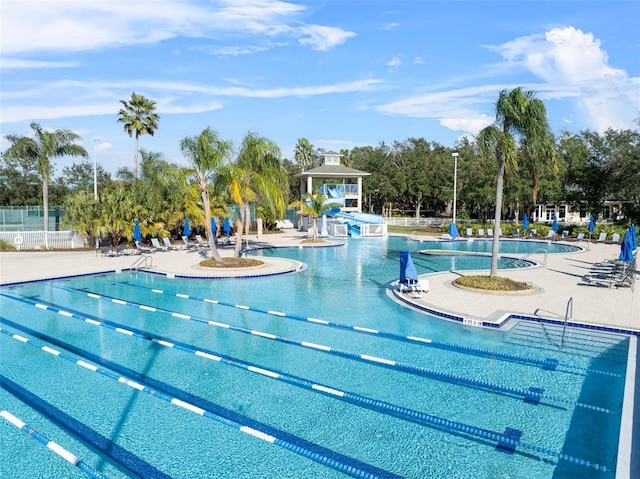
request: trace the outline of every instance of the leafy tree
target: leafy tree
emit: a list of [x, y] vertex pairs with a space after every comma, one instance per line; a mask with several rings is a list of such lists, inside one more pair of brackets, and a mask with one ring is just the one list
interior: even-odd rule
[[225, 181], [228, 185], [228, 190], [231, 198], [240, 208], [236, 224], [237, 239], [234, 254], [240, 256], [243, 228], [248, 236], [249, 231], [250, 204], [260, 201], [263, 206], [271, 210], [276, 218], [283, 218], [285, 206], [285, 198], [287, 194], [287, 177], [280, 156], [280, 149], [275, 143], [268, 139], [249, 132], [243, 139], [236, 161], [227, 168]]
[[[64, 186], [71, 192], [82, 190], [89, 192], [93, 192], [94, 173], [93, 172], [93, 164], [86, 159], [78, 163], [73, 163], [72, 165], [63, 167], [61, 176], [54, 181], [60, 187]], [[98, 192], [108, 187], [111, 183], [111, 177], [109, 173], [105, 171], [101, 165], [96, 164], [96, 173]]]
[[12, 158], [3, 154], [0, 169], [0, 204], [8, 206], [28, 206], [38, 204], [40, 195], [38, 186], [41, 182], [37, 172], [37, 160], [34, 158]]
[[545, 108], [543, 102], [535, 97], [535, 93], [531, 91], [523, 91], [520, 87], [509, 92], [505, 90], [500, 92], [496, 107], [496, 123], [483, 129], [478, 136], [478, 142], [480, 150], [485, 157], [493, 157], [497, 159], [498, 167], [496, 186], [495, 219], [490, 277], [497, 276], [500, 224], [502, 212], [502, 201], [505, 170], [517, 171], [518, 166], [517, 162], [518, 146], [517, 140], [521, 139], [521, 145], [524, 149], [528, 149], [535, 145], [546, 148], [546, 142], [550, 140], [548, 133], [549, 129]]
[[156, 102], [134, 92], [131, 97], [131, 101], [119, 100], [123, 106], [118, 113], [118, 122], [122, 123], [125, 132], [131, 137], [135, 133], [136, 144], [134, 154], [133, 177], [137, 179], [138, 171], [139, 137], [146, 134], [153, 136], [158, 127], [158, 123], [160, 118], [155, 112], [156, 106]]
[[232, 143], [221, 140], [213, 130], [206, 128], [198, 137], [185, 137], [180, 144], [181, 150], [185, 157], [190, 161], [192, 169], [191, 176], [195, 178], [197, 187], [202, 200], [205, 218], [204, 225], [210, 245], [210, 255], [219, 262], [221, 258], [217, 250], [211, 227], [211, 210], [209, 194], [209, 182], [214, 183], [221, 169], [230, 158], [232, 151]]
[[30, 160], [35, 161], [37, 169], [42, 181], [42, 192], [44, 219], [44, 232], [48, 231], [49, 215], [49, 182], [53, 167], [51, 163], [51, 158], [67, 156], [78, 156], [87, 158], [89, 155], [83, 147], [74, 143], [81, 138], [72, 131], [63, 129], [55, 129], [51, 131], [46, 131], [37, 122], [33, 122], [29, 125], [33, 131], [33, 137], [18, 135], [6, 135], [11, 145], [4, 153], [4, 158]]

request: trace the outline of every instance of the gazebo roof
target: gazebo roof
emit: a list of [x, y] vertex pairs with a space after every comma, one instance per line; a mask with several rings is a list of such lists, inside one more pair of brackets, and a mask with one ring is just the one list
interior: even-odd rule
[[355, 169], [346, 167], [342, 165], [323, 165], [294, 175], [294, 177], [304, 178], [308, 177], [323, 178], [355, 178], [369, 176], [370, 173]]

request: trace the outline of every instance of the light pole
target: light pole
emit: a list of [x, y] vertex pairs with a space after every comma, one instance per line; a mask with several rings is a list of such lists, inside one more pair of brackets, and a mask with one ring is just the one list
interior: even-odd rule
[[457, 160], [459, 155], [458, 152], [453, 152], [452, 155], [454, 159], [454, 178], [453, 211], [453, 223], [456, 224], [456, 213], [457, 181]]
[[93, 149], [93, 157], [94, 163], [93, 168], [93, 172], [94, 194], [94, 200], [96, 201], [98, 200], [97, 187], [97, 172], [96, 151], [96, 147], [97, 143], [101, 142], [102, 140], [98, 138], [94, 138], [93, 141], [94, 142]]

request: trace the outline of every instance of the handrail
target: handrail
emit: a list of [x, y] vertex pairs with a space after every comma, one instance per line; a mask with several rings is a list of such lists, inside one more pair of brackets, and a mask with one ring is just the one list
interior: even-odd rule
[[544, 254], [543, 261], [542, 265], [546, 266], [547, 260], [547, 255], [548, 251], [546, 249], [542, 248], [537, 248], [532, 251], [528, 253], [527, 254], [516, 261], [515, 264], [517, 264], [522, 261], [524, 261], [534, 254], [543, 252]]
[[[134, 262], [130, 267], [130, 269], [137, 271], [141, 265], [142, 268], [153, 267], [153, 260], [151, 256], [147, 255], [143, 255], [135, 261]], [[148, 262], [149, 260], [150, 264]]]
[[564, 345], [564, 340], [568, 318], [572, 316], [572, 314], [573, 296], [572, 298], [571, 296], [567, 304], [564, 323], [562, 337], [561, 343], [561, 347], [565, 346]]

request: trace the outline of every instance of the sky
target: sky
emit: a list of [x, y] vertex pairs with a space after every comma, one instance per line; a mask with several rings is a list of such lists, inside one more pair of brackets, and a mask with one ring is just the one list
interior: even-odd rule
[[[134, 92], [155, 101], [160, 120], [155, 134], [140, 137], [140, 148], [162, 153], [167, 161], [187, 165], [179, 147], [182, 138], [197, 136], [208, 126], [237, 148], [248, 131], [273, 140], [281, 149], [283, 158], [294, 159], [294, 147], [300, 138], [307, 138], [315, 148], [337, 151], [421, 137], [452, 149], [463, 136], [472, 137], [495, 120], [495, 103], [501, 90], [519, 87], [535, 91], [546, 107], [553, 132], [639, 129], [640, 107], [640, 1], [530, 1], [512, 0], [490, 1], [317, 0], [309, 1], [246, 0], [76, 0], [0, 0], [0, 152], [10, 146], [5, 134], [29, 135], [32, 120], [47, 128], [69, 129], [80, 135], [90, 158], [112, 174], [122, 167], [132, 168], [135, 142], [117, 121], [122, 100], [129, 100]], [[69, 157], [53, 160], [58, 169], [80, 160]]]

